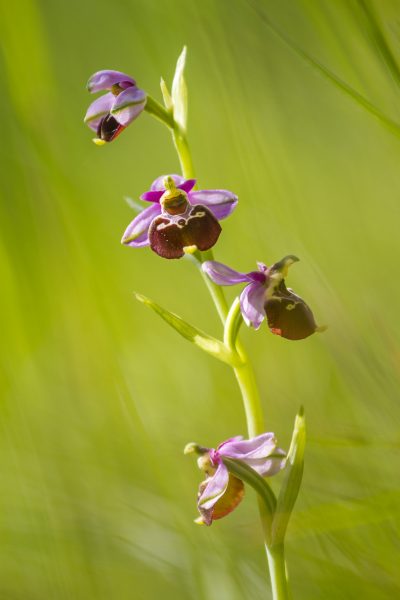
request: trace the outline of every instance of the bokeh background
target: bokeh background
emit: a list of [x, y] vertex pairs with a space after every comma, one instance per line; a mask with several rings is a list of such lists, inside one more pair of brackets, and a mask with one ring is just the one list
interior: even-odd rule
[[206, 529], [194, 526], [196, 490], [201, 477], [192, 458], [181, 455], [185, 443], [195, 441], [212, 446], [234, 434], [246, 434], [239, 392], [229, 369], [191, 346], [131, 296], [138, 290], [207, 331], [220, 336], [219, 323], [199, 276], [189, 261], [164, 261], [147, 249], [135, 250], [119, 245], [121, 235], [134, 213], [123, 197], [138, 198], [156, 176], [180, 169], [167, 129], [145, 113], [113, 143], [98, 149], [82, 119], [91, 100], [84, 87], [90, 74], [105, 67], [132, 73], [141, 87], [159, 99], [159, 76], [171, 80], [181, 46], [188, 44], [187, 79], [190, 97], [189, 136], [200, 187], [226, 187], [240, 195], [240, 207], [226, 223], [215, 254], [221, 260], [241, 270], [252, 270], [257, 259], [270, 263], [291, 252], [302, 258], [291, 270], [289, 284], [310, 303], [320, 324], [329, 324], [328, 332], [294, 344], [262, 331], [241, 334], [255, 364], [268, 426], [286, 448], [298, 406], [304, 404], [309, 430], [303, 487], [288, 533], [287, 554], [295, 599], [385, 599], [399, 597], [400, 403], [399, 293], [400, 109], [400, 0], [113, 0], [22, 0], [13, 3], [2, 0], [0, 13], [1, 143], [0, 276], [1, 280], [0, 561], [0, 600], [134, 599], [255, 600], [269, 597], [265, 559], [253, 491], [234, 514]]

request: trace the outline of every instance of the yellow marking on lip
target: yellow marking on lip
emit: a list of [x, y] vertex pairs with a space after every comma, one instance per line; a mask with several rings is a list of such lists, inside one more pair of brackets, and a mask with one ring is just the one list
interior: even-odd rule
[[188, 246], [184, 246], [183, 249], [184, 253], [187, 254], [194, 254], [198, 249], [196, 245], [192, 245]]

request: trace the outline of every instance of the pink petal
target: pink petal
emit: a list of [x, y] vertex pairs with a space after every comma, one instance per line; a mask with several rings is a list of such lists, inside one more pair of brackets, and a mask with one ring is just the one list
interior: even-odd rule
[[140, 196], [141, 199], [145, 201], [150, 202], [156, 203], [160, 201], [160, 199], [164, 192], [162, 191], [147, 191]]
[[212, 508], [223, 495], [227, 489], [229, 478], [229, 474], [228, 470], [223, 463], [220, 463], [215, 473], [209, 480], [198, 501], [199, 507], [206, 510]]
[[166, 177], [172, 177], [176, 186], [181, 189], [187, 193], [195, 186], [196, 180], [194, 179], [185, 180], [184, 178], [178, 175], [164, 175], [159, 177], [153, 182], [151, 186], [151, 190], [146, 192], [141, 195], [141, 199], [145, 201], [152, 202], [159, 202], [162, 195], [165, 191], [164, 181]]
[[102, 118], [109, 113], [116, 97], [111, 93], [107, 93], [93, 101], [90, 105], [87, 111], [85, 116], [84, 121], [89, 127], [95, 131], [97, 131], [97, 128]]
[[273, 452], [276, 447], [277, 443], [274, 433], [265, 433], [247, 440], [240, 440], [234, 439], [231, 441], [225, 442], [218, 447], [218, 452], [222, 455], [243, 460], [250, 458], [256, 459], [260, 458], [264, 458]]
[[207, 261], [202, 264], [202, 269], [209, 277], [212, 281], [218, 285], [226, 286], [233, 285], [245, 282], [251, 281], [247, 275], [243, 273], [238, 272], [219, 262], [215, 261]]
[[260, 475], [264, 477], [274, 475], [284, 468], [286, 461], [286, 454], [283, 450], [279, 448], [275, 448], [271, 456], [263, 459], [247, 459], [244, 461]]
[[90, 78], [87, 84], [87, 88], [90, 93], [93, 93], [104, 90], [110, 90], [112, 86], [117, 84], [124, 88], [132, 86], [136, 83], [134, 79], [124, 73], [113, 70], [102, 70], [93, 74]]
[[222, 444], [218, 447], [217, 451], [219, 455], [241, 460], [256, 471], [262, 476], [270, 476], [280, 471], [285, 466], [286, 455], [284, 451], [277, 447], [277, 441], [273, 433], [265, 433], [248, 440], [233, 439]]
[[236, 207], [238, 202], [238, 197], [230, 191], [224, 190], [204, 190], [198, 191], [190, 192], [189, 197], [191, 204], [201, 204], [210, 209], [218, 220], [222, 220], [230, 215]]
[[190, 179], [186, 180], [182, 183], [176, 186], [180, 189], [181, 189], [187, 193], [189, 193], [193, 188], [196, 182], [196, 179]]
[[266, 290], [263, 284], [258, 282], [254, 282], [245, 287], [240, 296], [241, 311], [244, 320], [248, 326], [251, 326], [258, 330], [265, 316], [265, 311], [264, 307], [265, 301], [265, 294]]
[[145, 106], [147, 97], [144, 91], [136, 87], [129, 87], [117, 96], [110, 112], [120, 124], [126, 127], [128, 125], [142, 112]]
[[129, 225], [124, 233], [121, 242], [122, 244], [134, 247], [140, 247], [149, 245], [148, 231], [153, 219], [161, 213], [161, 207], [157, 203], [147, 208], [137, 215], [133, 221]]

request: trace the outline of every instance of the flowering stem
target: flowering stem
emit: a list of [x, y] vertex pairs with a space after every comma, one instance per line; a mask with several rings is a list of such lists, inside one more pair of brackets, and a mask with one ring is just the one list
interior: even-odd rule
[[[228, 307], [224, 293], [221, 287], [217, 285], [202, 271], [201, 264], [207, 260], [213, 260], [212, 250], [201, 253], [196, 251], [194, 257], [209, 291], [225, 330], [224, 341], [228, 343], [230, 347], [235, 348], [240, 357], [241, 361], [238, 366], [232, 366], [242, 395], [249, 437], [255, 437], [265, 431], [264, 421], [261, 401], [253, 370], [244, 348], [239, 340], [237, 340], [237, 335], [240, 324], [239, 317], [240, 307], [239, 300], [235, 301], [230, 312]], [[273, 600], [289, 600], [289, 595], [285, 571], [285, 565], [283, 549], [283, 544], [274, 548], [269, 548], [270, 536], [270, 520], [266, 504], [259, 495], [258, 502], [270, 572]], [[177, 124], [172, 129], [172, 135], [181, 166], [183, 176], [188, 179], [194, 178], [194, 168], [186, 137]]]
[[270, 574], [272, 594], [274, 600], [290, 600], [291, 596], [289, 590], [287, 580], [286, 568], [284, 554], [284, 547], [283, 543], [279, 545], [271, 547], [266, 549]]
[[238, 341], [236, 345], [237, 349], [242, 360], [242, 364], [234, 368], [234, 371], [242, 396], [246, 418], [248, 432], [249, 438], [259, 435], [265, 431], [263, 413], [259, 393], [254, 374], [254, 372], [241, 343]]
[[176, 123], [172, 130], [172, 134], [174, 143], [179, 159], [183, 176], [187, 179], [194, 179], [194, 167], [193, 165], [190, 151], [186, 137], [177, 124]]

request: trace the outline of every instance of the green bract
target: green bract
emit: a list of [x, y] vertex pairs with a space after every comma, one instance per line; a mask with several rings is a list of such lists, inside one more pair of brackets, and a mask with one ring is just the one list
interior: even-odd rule
[[135, 298], [152, 309], [165, 321], [181, 335], [188, 340], [193, 343], [204, 351], [225, 363], [234, 366], [240, 363], [240, 358], [236, 353], [232, 352], [220, 341], [207, 334], [190, 324], [180, 317], [168, 311], [152, 300], [138, 293], [134, 293]]
[[272, 545], [277, 545], [283, 542], [290, 517], [294, 507], [299, 491], [302, 479], [304, 463], [304, 454], [306, 438], [305, 420], [303, 408], [301, 407], [295, 421], [290, 448], [287, 456], [286, 465], [284, 472], [284, 477], [278, 497], [275, 513], [272, 525]]

